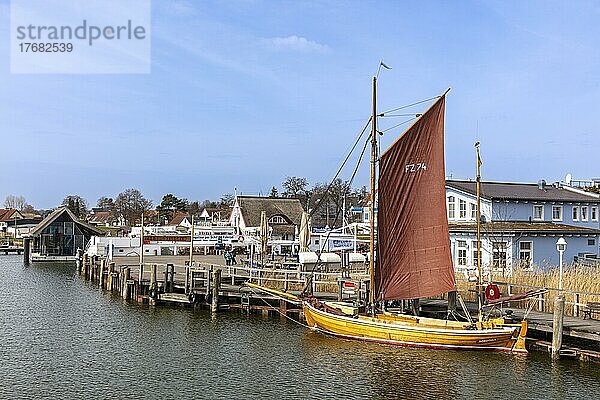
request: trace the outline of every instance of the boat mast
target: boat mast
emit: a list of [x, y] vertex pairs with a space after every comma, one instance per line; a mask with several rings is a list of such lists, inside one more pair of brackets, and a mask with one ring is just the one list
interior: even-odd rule
[[371, 188], [370, 219], [370, 242], [369, 265], [370, 282], [369, 291], [369, 307], [370, 305], [372, 315], [375, 315], [374, 277], [375, 240], [375, 210], [376, 188], [376, 173], [377, 139], [376, 98], [376, 86], [377, 78], [376, 75], [373, 79], [373, 104], [371, 124], [372, 125], [371, 136], [371, 175], [370, 180]]
[[481, 239], [481, 192], [480, 188], [481, 180], [480, 168], [481, 164], [480, 153], [479, 149], [480, 143], [476, 141], [475, 145], [476, 151], [476, 183], [477, 205], [477, 260], [478, 282], [477, 293], [478, 291], [478, 316], [479, 322], [482, 322], [482, 286]]

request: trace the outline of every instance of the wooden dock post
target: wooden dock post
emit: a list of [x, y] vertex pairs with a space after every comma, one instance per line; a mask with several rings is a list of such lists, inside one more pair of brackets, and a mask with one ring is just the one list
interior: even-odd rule
[[30, 248], [31, 238], [27, 237], [23, 237], [23, 254], [24, 258], [23, 261], [25, 266], [29, 266], [30, 264]]
[[113, 275], [115, 271], [115, 264], [114, 262], [110, 262], [108, 266], [107, 284], [106, 285], [107, 290], [111, 292], [114, 291], [114, 285], [113, 281], [114, 279]]
[[190, 272], [191, 268], [190, 266], [186, 266], [185, 269], [185, 275], [184, 292], [185, 294], [189, 294], [190, 292]]
[[122, 271], [122, 298], [126, 300], [129, 299], [129, 287], [128, 282], [131, 278], [130, 273], [131, 271], [129, 267], [125, 267]]
[[78, 248], [76, 254], [76, 262], [77, 272], [81, 277], [82, 269], [82, 250]]
[[563, 321], [565, 304], [565, 298], [563, 293], [557, 296], [554, 302], [553, 327], [552, 342], [552, 359], [555, 360], [560, 357], [560, 350], [562, 346], [563, 325]]
[[221, 273], [222, 273], [221, 269], [214, 269], [212, 276], [213, 280], [212, 285], [211, 308], [211, 312], [218, 312], [218, 307], [219, 293], [221, 285]]
[[140, 264], [139, 273], [139, 285], [141, 286], [143, 280], [144, 268], [144, 264], [142, 263]]
[[89, 280], [90, 270], [90, 259], [88, 255], [86, 254], [85, 254], [83, 259], [84, 277], [85, 280]]
[[151, 264], [150, 277], [150, 286], [151, 288], [155, 288], [157, 284], [157, 266], [158, 265], [154, 264], [152, 266]]
[[104, 274], [106, 267], [106, 259], [102, 258], [100, 259], [99, 274], [99, 286], [100, 290], [104, 289], [106, 281], [105, 280], [105, 272]]

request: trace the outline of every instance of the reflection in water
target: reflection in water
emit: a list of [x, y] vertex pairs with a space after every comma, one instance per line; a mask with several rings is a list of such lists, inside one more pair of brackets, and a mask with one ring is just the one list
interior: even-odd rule
[[338, 339], [315, 333], [287, 320], [225, 313], [212, 316], [208, 313], [179, 308], [152, 308], [125, 303], [121, 299], [100, 294], [96, 287], [83, 282], [75, 276], [73, 267], [43, 266], [22, 267], [21, 256], [0, 256], [0, 367], [0, 392], [2, 398], [121, 398], [136, 397], [152, 399], [173, 398], [285, 398], [294, 399], [317, 398], [370, 398], [381, 399], [404, 398], [600, 398], [600, 374], [596, 366], [564, 361], [552, 364], [546, 354], [532, 354], [528, 356], [405, 348]]

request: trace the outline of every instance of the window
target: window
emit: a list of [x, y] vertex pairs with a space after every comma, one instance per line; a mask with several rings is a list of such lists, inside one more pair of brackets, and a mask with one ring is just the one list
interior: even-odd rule
[[506, 258], [507, 244], [504, 242], [492, 242], [492, 258], [494, 267], [499, 267], [504, 268], [506, 265]]
[[448, 219], [455, 219], [455, 198], [454, 196], [450, 196], [446, 199], [448, 199]]
[[591, 220], [594, 221], [598, 221], [598, 209], [595, 205], [594, 207], [591, 207]]
[[577, 206], [573, 206], [572, 211], [572, 220], [574, 221], [578, 221], [579, 219], [579, 207]]
[[459, 218], [462, 219], [466, 219], [467, 215], [467, 204], [465, 200], [459, 199]]
[[274, 215], [276, 216], [271, 217], [269, 221], [269, 223], [274, 224], [286, 224], [286, 219], [279, 215]]
[[477, 220], [477, 208], [476, 204], [472, 203], [470, 203], [470, 209], [471, 219], [473, 220]]
[[595, 246], [596, 242], [595, 239], [588, 239], [587, 242], [588, 246]]
[[369, 221], [369, 214], [370, 213], [366, 212], [364, 214], [364, 221]]
[[476, 243], [475, 246], [473, 250], [473, 265], [477, 267], [478, 259], [478, 254], [476, 246]]
[[533, 219], [536, 220], [543, 220], [544, 218], [544, 206], [542, 205], [534, 205], [533, 208]]
[[552, 206], [552, 220], [555, 221], [562, 221], [563, 209], [563, 207], [561, 206]]
[[530, 241], [520, 241], [519, 246], [519, 258], [521, 266], [529, 266], [531, 265], [532, 257], [532, 242]]
[[[477, 241], [473, 241], [471, 242], [472, 248], [472, 265], [476, 267], [477, 265], [478, 260]], [[483, 264], [483, 259], [482, 261], [482, 266]]]
[[64, 227], [63, 229], [64, 235], [74, 235], [74, 222], [64, 222]]
[[581, 221], [587, 221], [588, 219], [588, 207], [586, 206], [582, 206], [581, 209]]
[[457, 242], [458, 252], [457, 264], [460, 266], [466, 266], [467, 264], [467, 245], [466, 241], [462, 240], [458, 240]]

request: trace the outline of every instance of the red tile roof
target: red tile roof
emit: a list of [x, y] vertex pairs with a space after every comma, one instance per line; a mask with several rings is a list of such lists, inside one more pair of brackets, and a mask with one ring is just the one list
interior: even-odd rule
[[8, 221], [13, 220], [15, 219], [15, 215], [13, 214], [17, 213], [17, 214], [16, 218], [19, 219], [23, 218], [22, 214], [18, 211], [18, 210], [10, 208], [12, 209], [0, 209], [0, 221], [4, 222]]

